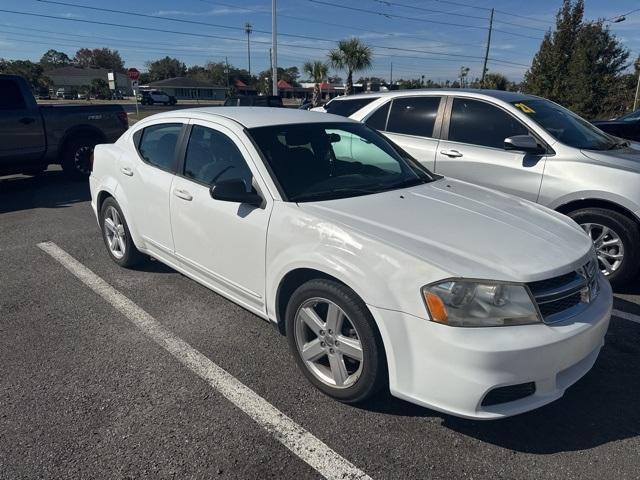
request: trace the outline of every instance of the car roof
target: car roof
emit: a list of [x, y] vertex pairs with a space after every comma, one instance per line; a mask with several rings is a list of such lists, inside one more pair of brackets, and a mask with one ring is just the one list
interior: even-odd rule
[[341, 116], [318, 112], [311, 112], [297, 109], [264, 107], [230, 107], [218, 106], [216, 107], [208, 107], [176, 110], [160, 113], [148, 118], [158, 119], [164, 117], [186, 117], [190, 118], [209, 119], [220, 117], [232, 120], [248, 128], [289, 124], [320, 123], [359, 123], [353, 120]]
[[406, 96], [425, 95], [459, 95], [473, 97], [488, 97], [497, 99], [508, 102], [537, 98], [539, 97], [518, 92], [496, 90], [482, 89], [438, 88], [430, 88], [426, 89], [415, 89], [397, 90], [382, 92], [370, 92], [347, 96], [336, 97], [333, 101], [373, 97], [386, 98], [393, 98]]

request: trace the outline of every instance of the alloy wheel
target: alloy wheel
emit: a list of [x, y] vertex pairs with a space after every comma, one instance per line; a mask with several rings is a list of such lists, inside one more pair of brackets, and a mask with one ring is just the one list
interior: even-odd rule
[[593, 241], [597, 256], [600, 269], [605, 276], [611, 275], [619, 269], [624, 259], [624, 246], [621, 238], [615, 231], [608, 227], [597, 223], [583, 223], [581, 226]]
[[126, 234], [124, 226], [119, 213], [115, 207], [110, 206], [105, 210], [104, 221], [103, 219], [105, 237], [109, 250], [114, 257], [119, 260], [123, 258], [126, 252], [126, 245], [125, 238]]
[[304, 302], [299, 308], [295, 317], [295, 339], [298, 352], [308, 370], [319, 380], [330, 387], [343, 389], [352, 386], [361, 375], [364, 362], [362, 343], [353, 323], [349, 319], [345, 312], [335, 302], [322, 298], [313, 298]]

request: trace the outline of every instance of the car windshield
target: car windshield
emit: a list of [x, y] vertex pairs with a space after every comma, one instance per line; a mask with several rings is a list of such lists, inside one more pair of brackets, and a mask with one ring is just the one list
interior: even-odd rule
[[365, 125], [354, 123], [306, 123], [254, 128], [248, 130], [288, 199], [296, 202], [317, 201], [371, 194], [427, 183], [436, 177], [410, 157]]
[[589, 150], [610, 150], [627, 144], [602, 131], [587, 121], [567, 109], [547, 100], [541, 99], [528, 99], [510, 102], [517, 108], [531, 118], [542, 127], [551, 135], [559, 141], [571, 147]]
[[627, 121], [631, 122], [632, 121], [640, 120], [640, 110], [637, 110], [637, 111], [629, 113], [619, 118], [619, 120]]

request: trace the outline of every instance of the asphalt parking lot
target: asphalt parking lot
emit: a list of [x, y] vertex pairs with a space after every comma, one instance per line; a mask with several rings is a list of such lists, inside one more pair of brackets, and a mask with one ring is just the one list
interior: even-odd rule
[[[328, 399], [306, 382], [289, 355], [286, 340], [264, 321], [158, 262], [150, 261], [135, 270], [123, 270], [109, 260], [90, 206], [88, 183], [70, 183], [55, 168], [36, 178], [15, 176], [0, 179], [0, 471], [0, 478], [319, 478], [322, 474], [336, 478], [481, 478], [502, 479], [591, 478], [640, 479], [640, 282], [615, 296], [615, 315], [596, 366], [557, 402], [524, 415], [493, 422], [468, 421], [444, 415], [384, 395], [356, 408]], [[220, 389], [137, 324], [125, 308], [116, 308], [95, 284], [81, 279], [38, 245], [50, 241], [137, 308], [175, 341], [201, 354], [200, 361], [222, 368], [252, 392], [233, 400]], [[297, 454], [288, 447], [286, 435], [254, 420], [265, 412], [244, 413], [243, 407], [253, 394], [265, 401], [255, 408], [283, 414], [304, 433], [298, 440], [310, 448]], [[355, 468], [347, 472], [340, 458]]]

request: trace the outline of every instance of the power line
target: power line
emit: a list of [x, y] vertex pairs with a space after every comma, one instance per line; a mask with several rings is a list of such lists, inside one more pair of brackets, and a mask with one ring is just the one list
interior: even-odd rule
[[[177, 19], [164, 17], [160, 17], [121, 10], [108, 9], [53, 0], [36, 0], [40, 2], [70, 6], [96, 11], [106, 11], [111, 13], [115, 13], [133, 16], [143, 16], [158, 19], [174, 21], [182, 23], [196, 24], [217, 27], [222, 27], [235, 30], [247, 31], [244, 27], [221, 26], [217, 24], [211, 24], [204, 22]], [[478, 58], [468, 55], [437, 52], [423, 49], [419, 50], [396, 47], [392, 47], [381, 45], [372, 45], [372, 47], [398, 51], [403, 51], [419, 53], [425, 53], [440, 56], [448, 56], [462, 58]], [[333, 43], [333, 41], [322, 38], [303, 35], [299, 35], [281, 34], [309, 40], [329, 42]], [[271, 31], [258, 30], [252, 30], [270, 35]], [[259, 41], [254, 40], [254, 42], [259, 43]], [[261, 43], [270, 43], [262, 41]]]
[[[406, 16], [388, 13], [350, 6], [334, 3], [322, 0], [307, 0], [310, 2], [347, 10], [355, 11], [373, 15], [381, 16], [390, 19], [394, 18], [418, 22], [435, 24], [481, 30], [487, 30], [488, 28], [484, 26], [454, 23]], [[542, 37], [535, 37], [505, 30], [493, 29], [496, 31], [506, 34], [537, 40], [542, 40]]]
[[[171, 30], [149, 27], [136, 26], [92, 20], [64, 17], [60, 17], [52, 15], [23, 12], [5, 9], [0, 9], [0, 12], [9, 13], [19, 15], [59, 20], [71, 22], [93, 24], [107, 26], [112, 26], [129, 29], [158, 32], [205, 38], [213, 38], [237, 42], [239, 38], [192, 32], [186, 32]], [[374, 47], [404, 52], [405, 51], [425, 54], [468, 59], [478, 59], [483, 58], [468, 55], [452, 54], [422, 50], [408, 49], [398, 47], [376, 46]], [[280, 43], [281, 46], [302, 49], [316, 50], [326, 52], [326, 48], [296, 44]], [[444, 61], [447, 59], [434, 57], [423, 57], [383, 54], [377, 54], [378, 56], [414, 58], [425, 60], [434, 59]], [[528, 67], [529, 65], [503, 60], [495, 59], [490, 60], [494, 62], [510, 65]], [[269, 45], [272, 43], [267, 41], [254, 40], [254, 43]]]
[[546, 25], [547, 26], [552, 26], [552, 22], [551, 22], [533, 17], [518, 14], [498, 9], [496, 9], [495, 12], [498, 13], [512, 17], [520, 18], [535, 22], [538, 22]]

